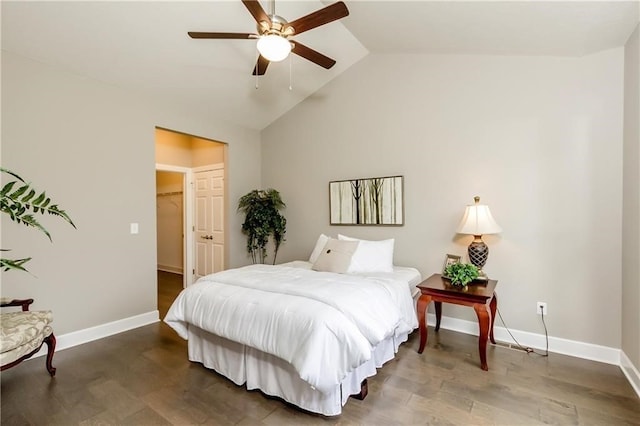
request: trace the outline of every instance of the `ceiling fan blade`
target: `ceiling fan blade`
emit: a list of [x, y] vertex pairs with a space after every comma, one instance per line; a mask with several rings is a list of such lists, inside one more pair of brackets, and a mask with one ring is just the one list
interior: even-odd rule
[[329, 69], [334, 65], [335, 65], [336, 61], [294, 40], [294, 47], [292, 48], [292, 52], [324, 68]]
[[290, 22], [287, 26], [289, 27], [293, 27], [296, 35], [344, 17], [349, 15], [349, 11], [344, 3], [340, 1], [324, 8]]
[[237, 33], [215, 32], [188, 32], [189, 36], [194, 39], [248, 39], [257, 38], [258, 36], [257, 34], [247, 33]]
[[268, 66], [270, 62], [270, 61], [265, 58], [261, 55], [260, 54], [257, 61], [253, 71], [252, 75], [264, 75]]
[[271, 25], [271, 20], [265, 11], [260, 4], [258, 0], [242, 0], [242, 2], [254, 18], [258, 24], [263, 20]]

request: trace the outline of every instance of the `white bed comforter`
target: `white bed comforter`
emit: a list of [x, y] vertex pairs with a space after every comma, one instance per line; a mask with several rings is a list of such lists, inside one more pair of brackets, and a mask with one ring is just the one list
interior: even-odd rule
[[182, 338], [187, 339], [187, 327], [191, 324], [212, 333], [247, 345], [276, 356], [290, 363], [297, 371], [302, 379], [321, 392], [332, 392], [350, 371], [371, 358], [374, 347], [384, 339], [403, 334], [418, 327], [412, 298], [405, 282], [384, 278], [375, 278], [320, 272], [288, 266], [252, 265], [206, 276], [179, 294], [164, 319]]

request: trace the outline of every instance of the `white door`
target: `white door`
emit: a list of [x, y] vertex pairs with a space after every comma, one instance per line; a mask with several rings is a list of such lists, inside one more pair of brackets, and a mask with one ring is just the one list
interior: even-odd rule
[[194, 172], [195, 221], [194, 230], [195, 252], [195, 258], [194, 279], [196, 280], [202, 276], [223, 270], [224, 266], [224, 169], [221, 164], [210, 170]]

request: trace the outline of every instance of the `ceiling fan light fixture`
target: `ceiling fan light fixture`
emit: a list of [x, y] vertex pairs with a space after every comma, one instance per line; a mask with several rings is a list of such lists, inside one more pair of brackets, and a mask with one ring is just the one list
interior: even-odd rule
[[264, 58], [272, 62], [278, 62], [283, 60], [290, 54], [292, 47], [290, 42], [285, 38], [279, 35], [274, 34], [262, 35], [257, 43], [257, 49]]

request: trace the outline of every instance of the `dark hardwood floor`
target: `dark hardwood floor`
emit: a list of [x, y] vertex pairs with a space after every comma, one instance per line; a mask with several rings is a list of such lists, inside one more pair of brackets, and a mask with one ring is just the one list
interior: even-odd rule
[[183, 276], [180, 274], [158, 271], [158, 289], [157, 293], [158, 301], [158, 308], [161, 319], [165, 317], [169, 308], [177, 296], [183, 288]]
[[[444, 330], [436, 334], [431, 328], [427, 347], [422, 355], [416, 354], [419, 338], [416, 332], [400, 349], [398, 355], [369, 380], [369, 394], [364, 401], [349, 400], [341, 416], [328, 418], [303, 412], [279, 400], [235, 385], [223, 377], [187, 360], [186, 343], [163, 323], [158, 323], [58, 352], [53, 359], [58, 372], [52, 380], [45, 370], [43, 358], [32, 359], [1, 373], [1, 425], [190, 425], [195, 424], [236, 425], [365, 424], [379, 425], [424, 424], [453, 425], [524, 425], [547, 424], [572, 425], [640, 425], [640, 401], [618, 367], [555, 354], [546, 358], [496, 346], [488, 347], [489, 372], [480, 371], [476, 337]], [[163, 315], [182, 285], [180, 276], [159, 272], [159, 308]]]

